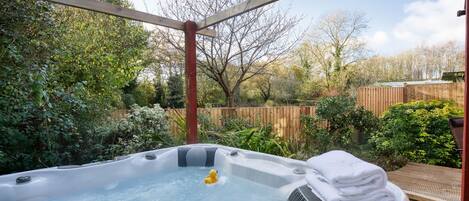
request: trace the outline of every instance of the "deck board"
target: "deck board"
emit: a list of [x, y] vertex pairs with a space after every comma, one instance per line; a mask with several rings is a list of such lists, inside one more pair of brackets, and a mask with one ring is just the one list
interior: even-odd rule
[[425, 201], [459, 201], [460, 197], [461, 169], [436, 166], [416, 163], [409, 163], [404, 167], [396, 171], [388, 172], [388, 174], [390, 181], [397, 185], [405, 191], [412, 200]]

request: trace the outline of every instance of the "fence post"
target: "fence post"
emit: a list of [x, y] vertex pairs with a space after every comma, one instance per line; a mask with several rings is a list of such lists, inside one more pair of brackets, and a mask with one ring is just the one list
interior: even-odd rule
[[407, 83], [404, 83], [403, 86], [403, 103], [407, 103], [408, 101], [408, 96]]

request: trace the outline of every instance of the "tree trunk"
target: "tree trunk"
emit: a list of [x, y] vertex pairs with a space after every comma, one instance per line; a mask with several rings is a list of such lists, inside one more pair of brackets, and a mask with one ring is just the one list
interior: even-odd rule
[[226, 100], [225, 105], [227, 107], [232, 107], [236, 106], [236, 102], [239, 101], [240, 88], [239, 85], [237, 85], [231, 90], [224, 90]]
[[225, 93], [226, 101], [225, 105], [227, 106], [225, 107], [234, 107], [235, 105], [235, 95], [232, 93]]

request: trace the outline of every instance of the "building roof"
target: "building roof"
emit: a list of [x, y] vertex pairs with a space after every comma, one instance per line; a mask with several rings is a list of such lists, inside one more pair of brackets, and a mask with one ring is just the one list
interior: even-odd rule
[[448, 83], [452, 83], [452, 81], [440, 80], [422, 80], [418, 81], [410, 81], [392, 82], [379, 82], [373, 85], [377, 86], [381, 86], [398, 87], [403, 87], [405, 84], [410, 85], [415, 85], [432, 84], [439, 84]]

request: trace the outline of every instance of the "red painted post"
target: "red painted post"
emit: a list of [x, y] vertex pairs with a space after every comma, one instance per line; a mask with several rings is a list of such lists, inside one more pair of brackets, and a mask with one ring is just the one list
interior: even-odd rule
[[185, 44], [185, 59], [186, 93], [186, 128], [187, 134], [186, 138], [187, 144], [192, 144], [197, 143], [197, 92], [196, 69], [196, 36], [197, 26], [195, 22], [189, 21], [184, 22]]
[[[469, 46], [469, 13], [467, 13], [467, 7], [466, 10], [466, 30], [465, 53], [465, 78], [464, 101], [464, 126], [463, 149], [462, 168], [462, 172], [461, 195], [461, 201], [469, 201], [469, 143], [469, 101], [468, 97], [469, 89], [468, 75], [469, 69], [469, 60], [468, 56]], [[466, 0], [466, 5], [469, 5], [469, 0]]]

